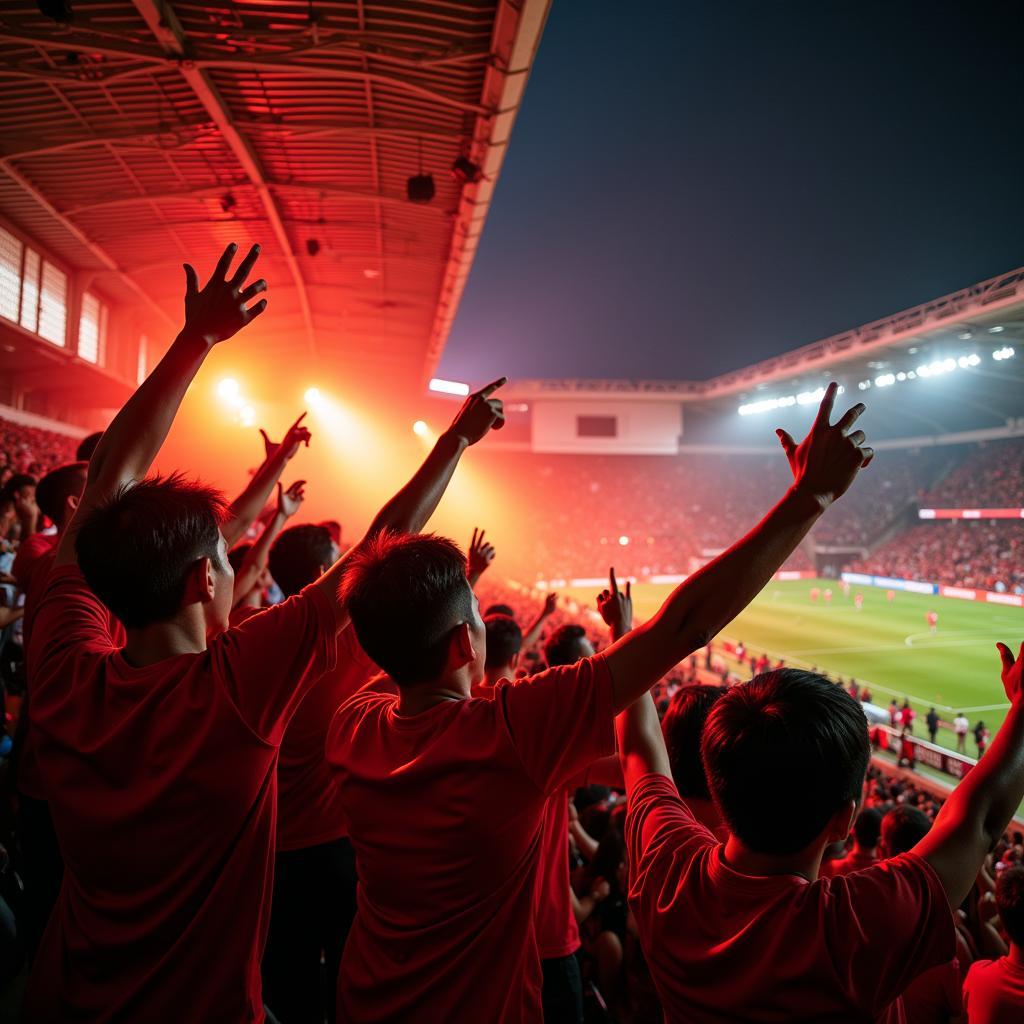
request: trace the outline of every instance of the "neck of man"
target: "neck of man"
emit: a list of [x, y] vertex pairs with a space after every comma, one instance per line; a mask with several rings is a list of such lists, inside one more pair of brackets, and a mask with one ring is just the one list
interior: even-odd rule
[[472, 682], [468, 668], [464, 667], [430, 682], [408, 686], [399, 687], [398, 714], [405, 716], [414, 716], [429, 710], [439, 704], [468, 699], [471, 695]]
[[510, 664], [498, 667], [485, 669], [485, 681], [492, 686], [502, 679], [515, 679], [515, 668]]
[[207, 648], [206, 625], [199, 605], [182, 610], [175, 618], [141, 627], [126, 630], [127, 639], [121, 654], [132, 667], [145, 667], [178, 655], [203, 653]]
[[878, 857], [878, 853], [877, 846], [867, 847], [868, 848], [862, 847], [855, 839], [854, 846], [854, 852], [863, 857]]
[[731, 832], [724, 846], [724, 858], [729, 867], [741, 874], [756, 876], [792, 875], [802, 877], [811, 882], [815, 881], [818, 877], [825, 844], [816, 841], [805, 849], [792, 854], [780, 855], [760, 853], [747, 848]]

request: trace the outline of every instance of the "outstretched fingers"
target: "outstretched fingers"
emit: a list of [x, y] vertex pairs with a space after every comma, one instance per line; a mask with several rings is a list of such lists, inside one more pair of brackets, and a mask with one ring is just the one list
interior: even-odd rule
[[248, 276], [256, 262], [260, 254], [260, 245], [254, 244], [239, 266], [230, 283], [233, 287], [238, 288], [242, 285]]
[[506, 384], [509, 378], [503, 376], [480, 389], [477, 393], [477, 395], [487, 400], [493, 392]]
[[220, 258], [212, 276], [211, 280], [224, 280], [233, 259], [237, 251], [237, 244], [232, 242], [225, 249]]
[[848, 434], [856, 420], [862, 415], [867, 407], [862, 403], [858, 403], [847, 411], [836, 425], [844, 435]]
[[814, 429], [829, 427], [835, 399], [838, 389], [838, 384], [833, 381], [827, 386], [818, 411], [814, 424]]

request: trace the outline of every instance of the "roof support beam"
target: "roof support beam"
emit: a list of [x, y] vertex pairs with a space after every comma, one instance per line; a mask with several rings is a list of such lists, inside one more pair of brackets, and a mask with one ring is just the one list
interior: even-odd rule
[[[216, 125], [258, 193], [275, 237], [283, 253], [296, 287], [310, 353], [315, 357], [316, 345], [308, 291], [278, 206], [272, 194], [260, 161], [251, 144], [234, 125], [229, 109], [206, 72], [187, 61], [180, 61], [177, 67]], [[169, 3], [164, 0], [133, 0], [135, 6], [164, 50], [173, 57], [182, 58], [186, 55], [185, 34]]]

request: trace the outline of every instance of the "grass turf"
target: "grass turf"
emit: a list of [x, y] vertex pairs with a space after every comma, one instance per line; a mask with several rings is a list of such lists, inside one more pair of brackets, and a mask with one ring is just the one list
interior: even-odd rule
[[[907, 698], [918, 715], [914, 725], [915, 735], [927, 738], [924, 715], [934, 705], [943, 721], [949, 724], [957, 711], [964, 711], [972, 726], [981, 718], [993, 735], [1005, 716], [1006, 703], [995, 642], [1001, 639], [1015, 652], [1024, 638], [1024, 611], [1011, 607], [899, 592], [890, 604], [883, 589], [853, 586], [845, 599], [834, 580], [772, 581], [752, 604], [725, 629], [719, 638], [743, 642], [750, 652], [764, 651], [794, 667], [815, 667], [831, 676], [870, 684], [875, 704], [886, 706], [892, 697]], [[639, 585], [633, 588], [635, 614], [643, 620], [652, 616], [673, 588], [667, 585]], [[811, 602], [811, 588], [833, 589], [831, 602]], [[956, 741], [951, 729], [941, 728], [936, 741], [954, 750]], [[596, 592], [576, 590], [570, 595], [593, 607]], [[924, 618], [929, 610], [938, 612], [938, 630], [932, 634]], [[853, 594], [860, 592], [865, 597], [861, 611], [854, 610]], [[967, 754], [975, 755], [973, 736], [968, 737]]]

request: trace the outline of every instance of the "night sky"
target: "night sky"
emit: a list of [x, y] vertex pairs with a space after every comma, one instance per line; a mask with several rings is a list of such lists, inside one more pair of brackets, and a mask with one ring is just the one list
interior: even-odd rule
[[1024, 4], [965, 2], [674, 2], [670, 0], [555, 0], [467, 289], [441, 365], [443, 375], [477, 381], [499, 375], [706, 378], [888, 314], [1024, 264], [1024, 133], [1020, 129], [1024, 74]]

